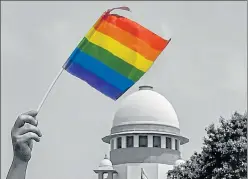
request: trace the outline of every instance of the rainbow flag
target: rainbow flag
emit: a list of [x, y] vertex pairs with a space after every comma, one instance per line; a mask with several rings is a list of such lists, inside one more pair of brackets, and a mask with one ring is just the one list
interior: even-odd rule
[[107, 11], [103, 14], [85, 36], [73, 52], [63, 67], [69, 73], [87, 82], [91, 86], [112, 99], [116, 100], [138, 81], [148, 70], [152, 65], [159, 55], [169, 43], [170, 39], [164, 39], [137, 23], [125, 17], [110, 13], [113, 9], [131, 10], [126, 7], [121, 7], [119, 8], [114, 8]]

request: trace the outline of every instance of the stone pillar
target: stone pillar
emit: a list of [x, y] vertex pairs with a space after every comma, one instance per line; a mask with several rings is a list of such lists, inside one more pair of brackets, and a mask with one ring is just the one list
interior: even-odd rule
[[98, 175], [98, 179], [103, 179], [103, 172], [99, 172]]
[[108, 179], [113, 179], [113, 172], [108, 172]]
[[117, 138], [116, 137], [112, 139], [113, 143], [113, 149], [116, 149], [117, 147]]
[[126, 148], [126, 136], [121, 136], [122, 138], [122, 148]]
[[172, 149], [175, 150], [175, 138], [172, 137], [171, 140]]
[[153, 136], [152, 135], [148, 135], [148, 147], [153, 147]]
[[139, 147], [139, 136], [138, 135], [134, 135], [134, 147]]
[[166, 142], [164, 134], [162, 137], [161, 135], [161, 148], [166, 148]]

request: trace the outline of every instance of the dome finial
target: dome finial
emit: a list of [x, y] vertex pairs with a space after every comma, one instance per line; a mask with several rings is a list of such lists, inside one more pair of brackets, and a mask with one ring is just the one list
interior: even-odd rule
[[104, 159], [108, 159], [107, 155], [106, 153]]

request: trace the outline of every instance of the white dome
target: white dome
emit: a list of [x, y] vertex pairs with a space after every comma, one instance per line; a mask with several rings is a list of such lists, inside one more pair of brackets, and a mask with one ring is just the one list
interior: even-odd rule
[[112, 163], [107, 157], [105, 154], [105, 158], [100, 162], [98, 170], [113, 170]]
[[100, 162], [99, 167], [112, 167], [112, 163], [109, 159], [105, 158]]
[[144, 87], [140, 87], [140, 90], [126, 97], [122, 102], [121, 106], [117, 111], [115, 115], [113, 123], [113, 127], [122, 125], [133, 124], [153, 124], [166, 125], [174, 127], [179, 128], [179, 123], [178, 118], [174, 109], [169, 101], [165, 97], [158, 93], [152, 90], [151, 91], [152, 87], [146, 86], [142, 86]]
[[185, 161], [181, 159], [179, 159], [175, 162], [175, 166], [179, 166], [180, 165], [185, 164]]

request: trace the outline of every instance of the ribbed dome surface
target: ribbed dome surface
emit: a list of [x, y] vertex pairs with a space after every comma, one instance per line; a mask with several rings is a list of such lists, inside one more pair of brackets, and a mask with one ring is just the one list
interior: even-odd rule
[[131, 124], [155, 124], [166, 125], [174, 127], [179, 128], [179, 124], [177, 115], [173, 107], [169, 101], [165, 97], [158, 93], [152, 90], [152, 87], [146, 86], [142, 86], [144, 87], [140, 87], [140, 90], [126, 97], [122, 102], [121, 106], [117, 111], [115, 115], [113, 123], [113, 127], [122, 125]]

